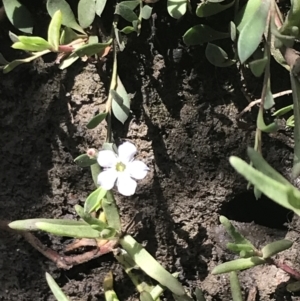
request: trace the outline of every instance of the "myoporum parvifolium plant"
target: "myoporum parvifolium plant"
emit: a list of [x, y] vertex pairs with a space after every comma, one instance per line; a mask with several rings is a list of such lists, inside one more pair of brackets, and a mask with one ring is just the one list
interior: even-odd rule
[[[107, 55], [113, 55], [113, 65], [105, 110], [90, 120], [86, 125], [88, 129], [93, 129], [103, 122], [107, 124], [106, 141], [103, 146], [96, 146], [74, 160], [81, 168], [90, 168], [95, 188], [86, 199], [83, 207], [76, 205], [75, 210], [81, 220], [51, 219], [40, 218], [14, 221], [9, 224], [10, 228], [20, 231], [33, 246], [61, 268], [68, 269], [73, 266], [111, 252], [130, 278], [138, 291], [141, 301], [158, 300], [166, 289], [171, 292], [175, 300], [205, 300], [200, 288], [196, 288], [193, 295], [187, 292], [177, 279], [178, 273], [170, 273], [148, 253], [146, 249], [128, 234], [131, 224], [123, 230], [121, 226], [121, 220], [114, 196], [115, 187], [122, 195], [131, 196], [136, 192], [137, 181], [146, 177], [149, 169], [142, 161], [134, 160], [137, 149], [131, 142], [125, 142], [117, 147], [114, 142], [112, 134], [112, 114], [123, 124], [130, 115], [130, 99], [118, 74], [118, 53], [126, 47], [124, 35], [133, 33], [140, 34], [144, 19], [150, 19], [153, 7], [140, 0], [116, 2], [114, 15], [111, 21], [111, 34], [105, 38], [94, 34], [95, 20], [102, 15], [106, 4], [106, 0], [80, 0], [78, 4], [77, 19], [66, 0], [48, 0], [46, 6], [51, 19], [47, 37], [38, 37], [32, 36], [34, 22], [27, 8], [16, 0], [2, 0], [8, 18], [13, 25], [25, 35], [8, 34], [13, 41], [12, 48], [25, 51], [29, 57], [7, 62], [1, 55], [0, 62], [3, 66], [3, 72], [8, 73], [21, 64], [26, 63], [51, 52], [57, 54], [56, 61], [61, 69], [66, 68], [79, 59], [97, 62]], [[266, 126], [263, 116], [265, 110], [269, 110], [274, 104], [270, 83], [270, 59], [272, 55], [290, 74], [294, 104], [277, 112], [273, 116], [278, 117], [293, 109], [295, 115], [287, 124], [295, 128], [295, 156], [293, 172], [295, 177], [300, 174], [299, 161], [300, 146], [299, 119], [299, 87], [297, 65], [298, 54], [293, 50], [294, 41], [299, 37], [300, 9], [298, 1], [291, 1], [291, 9], [284, 20], [274, 0], [250, 0], [241, 8], [238, 0], [228, 1], [201, 1], [193, 13], [191, 3], [186, 0], [168, 0], [166, 4], [168, 12], [173, 18], [179, 19], [185, 15], [194, 13], [202, 19], [231, 9], [233, 17], [228, 27], [228, 31], [220, 32], [206, 25], [199, 24], [189, 29], [182, 38], [188, 47], [199, 44], [206, 44], [206, 58], [217, 67], [225, 67], [235, 64], [250, 68], [255, 76], [265, 76], [257, 122], [256, 138], [254, 149], [249, 148], [248, 153], [251, 165], [236, 157], [230, 157], [230, 164], [253, 185], [257, 198], [263, 193], [281, 205], [299, 214], [300, 206], [300, 192], [271, 167], [261, 156], [261, 133], [278, 130], [277, 120]], [[214, 269], [212, 274], [229, 273], [233, 301], [242, 301], [242, 294], [236, 272], [261, 264], [275, 264], [299, 280], [297, 272], [278, 264], [272, 257], [278, 253], [291, 247], [292, 242], [286, 240], [276, 241], [258, 250], [232, 226], [224, 216], [219, 219], [234, 241], [227, 244], [228, 249], [238, 254], [240, 258], [233, 261], [224, 263]], [[29, 235], [35, 231], [44, 231], [55, 235], [76, 238], [65, 250], [72, 251], [87, 246], [95, 249], [78, 255], [59, 254], [43, 246]], [[103, 285], [105, 300], [119, 300], [113, 288], [113, 274], [107, 273]], [[50, 275], [46, 274], [47, 281], [56, 299], [60, 301], [69, 300]], [[226, 38], [231, 43], [234, 55], [231, 59], [222, 48], [211, 42]], [[119, 21], [121, 16], [128, 24], [120, 29]], [[296, 282], [289, 290], [296, 291], [300, 284]], [[143, 273], [136, 273], [137, 269]]]

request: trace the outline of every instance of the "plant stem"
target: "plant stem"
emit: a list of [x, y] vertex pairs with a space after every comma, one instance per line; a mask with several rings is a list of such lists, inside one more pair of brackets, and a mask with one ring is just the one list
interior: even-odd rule
[[[117, 86], [117, 55], [116, 42], [114, 37], [113, 40], [113, 68], [111, 81], [109, 91], [108, 99], [106, 103], [106, 107], [107, 119], [106, 117], [107, 125], [107, 131], [106, 142], [110, 143], [112, 139], [112, 127], [111, 123], [112, 111], [112, 96], [110, 92], [111, 90], [115, 90]], [[114, 22], [112, 26], [116, 27], [116, 22]]]

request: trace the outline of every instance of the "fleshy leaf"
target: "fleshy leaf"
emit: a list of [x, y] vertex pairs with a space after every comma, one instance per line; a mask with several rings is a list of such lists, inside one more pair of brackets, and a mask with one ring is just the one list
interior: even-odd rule
[[285, 239], [283, 240], [275, 241], [275, 242], [268, 244], [264, 247], [261, 250], [264, 259], [270, 258], [278, 253], [290, 248], [293, 244], [293, 242]]
[[6, 14], [10, 22], [19, 30], [26, 33], [31, 34], [32, 34], [33, 30], [33, 23], [32, 19], [31, 14], [25, 6], [18, 1], [16, 0], [2, 0], [5, 11]]
[[243, 29], [245, 25], [249, 22], [252, 17], [256, 12], [260, 5], [261, 1], [262, 0], [249, 0], [251, 1], [247, 1], [246, 5], [243, 6], [239, 11], [235, 18], [234, 22], [236, 25], [239, 32]]
[[117, 14], [124, 18], [125, 20], [129, 22], [133, 22], [134, 20], [138, 20], [138, 17], [133, 10], [136, 8], [139, 3], [139, 1], [123, 1], [119, 3], [118, 3], [115, 10], [115, 14]]
[[75, 205], [75, 209], [78, 215], [88, 224], [94, 229], [98, 231], [101, 231], [107, 227], [107, 225], [98, 219], [91, 216], [90, 213], [85, 212], [84, 208], [79, 205]]
[[219, 13], [231, 7], [235, 2], [235, 0], [233, 0], [226, 4], [222, 4], [214, 2], [208, 1], [201, 2], [198, 6], [196, 10], [196, 15], [199, 17], [208, 17]]
[[34, 55], [24, 59], [18, 59], [11, 62], [5, 66], [4, 65], [3, 72], [4, 74], [8, 73], [21, 64], [30, 62], [39, 57], [45, 54], [50, 53], [50, 50], [47, 50], [37, 53]]
[[219, 219], [221, 223], [224, 227], [226, 231], [234, 241], [235, 244], [246, 245], [250, 247], [251, 249], [255, 249], [255, 248], [251, 243], [250, 241], [246, 239], [243, 235], [241, 235], [238, 231], [232, 224], [225, 216], [220, 216]]
[[169, 15], [174, 18], [177, 19], [181, 18], [186, 12], [187, 10], [187, 0], [168, 0], [167, 3], [167, 7]]
[[262, 111], [260, 108], [257, 118], [257, 128], [264, 132], [269, 133], [276, 132], [278, 129], [279, 128], [276, 122], [274, 122], [268, 125], [265, 124]]
[[59, 10], [55, 12], [51, 20], [50, 24], [48, 28], [48, 43], [52, 46], [52, 50], [54, 51], [58, 51], [59, 44], [60, 40], [60, 32], [62, 21], [62, 14], [60, 10]]
[[236, 62], [233, 60], [228, 59], [228, 56], [226, 52], [220, 47], [214, 44], [210, 43], [208, 43], [206, 47], [205, 53], [206, 57], [211, 64], [217, 67], [227, 67], [232, 65]]
[[38, 222], [36, 223], [36, 227], [40, 230], [59, 236], [63, 236], [75, 238], [99, 238], [100, 236], [100, 232], [94, 229], [89, 225], [88, 224], [82, 225], [78, 220], [77, 225], [70, 225], [67, 223], [42, 222]]
[[153, 8], [147, 5], [144, 5], [142, 9], [141, 14], [142, 18], [147, 20], [148, 19], [151, 17], [152, 11]]
[[107, 115], [107, 113], [101, 113], [95, 116], [88, 122], [87, 127], [88, 129], [92, 129], [96, 127], [104, 120], [105, 120], [105, 119]]
[[76, 21], [75, 17], [71, 9], [69, 4], [64, 0], [47, 0], [47, 10], [50, 16], [52, 17], [56, 11], [60, 10], [62, 14], [62, 24], [73, 29], [85, 34], [85, 32], [84, 31]]
[[82, 226], [87, 225], [84, 221], [80, 221], [63, 219], [50, 219], [41, 218], [37, 218], [33, 219], [19, 220], [11, 222], [8, 226], [13, 229], [23, 231], [36, 231], [40, 229], [37, 227], [37, 223], [45, 222], [46, 223], [51, 223], [57, 225], [62, 225], [62, 224], [70, 226]]
[[51, 290], [57, 301], [69, 301], [69, 298], [65, 295], [61, 289], [55, 281], [51, 275], [46, 272], [46, 280]]
[[[269, 12], [271, 0], [265, 0], [261, 1], [260, 5], [256, 11], [254, 12], [240, 32], [237, 45], [238, 53], [240, 60], [242, 64], [252, 55], [257, 48], [261, 41], [264, 32], [266, 28]], [[253, 0], [249, 0], [250, 3]]]
[[78, 21], [82, 28], [86, 28], [90, 26], [94, 20], [96, 13], [96, 4], [94, 0], [80, 0], [78, 4]]
[[101, 17], [101, 15], [105, 7], [107, 0], [96, 0], [96, 14]]
[[265, 68], [267, 64], [267, 57], [263, 57], [265, 58], [255, 60], [250, 62], [249, 63], [250, 70], [251, 70], [254, 76], [259, 77], [264, 73]]
[[201, 45], [205, 43], [220, 39], [224, 39], [230, 37], [229, 33], [220, 32], [215, 30], [208, 26], [203, 24], [199, 24], [191, 28], [184, 34], [183, 39], [184, 43], [188, 46], [197, 45]]
[[125, 34], [129, 34], [133, 32], [136, 32], [135, 28], [131, 26], [127, 26], [125, 27], [121, 30], [119, 31], [122, 32]]
[[211, 273], [214, 275], [218, 274], [227, 273], [232, 271], [243, 270], [253, 267], [257, 265], [264, 264], [265, 260], [262, 258], [255, 256], [248, 258], [242, 258], [227, 262], [224, 263], [217, 266], [213, 269]]
[[174, 277], [166, 270], [162, 266], [162, 265], [155, 260], [136, 240], [129, 235], [126, 235], [120, 239], [120, 243], [123, 248], [141, 269], [149, 276], [157, 281], [162, 285], [168, 288], [173, 294], [180, 296], [185, 296], [186, 294], [184, 289], [180, 282]]
[[278, 117], [283, 115], [293, 110], [293, 105], [289, 105], [289, 106], [284, 107], [278, 110], [271, 115], [274, 116]]
[[79, 47], [75, 50], [75, 52], [79, 57], [87, 56], [89, 57], [97, 54], [101, 57], [105, 50], [107, 46], [109, 46], [111, 43], [111, 39], [109, 42], [105, 43], [86, 44], [86, 45]]
[[87, 154], [83, 154], [79, 156], [74, 159], [74, 162], [79, 166], [83, 168], [84, 167], [88, 167], [98, 162], [97, 161], [95, 158], [90, 158]]
[[77, 60], [79, 59], [79, 56], [74, 52], [72, 52], [68, 57], [64, 58], [62, 62], [60, 63], [59, 68], [60, 69], [62, 70], [68, 67], [72, 64]]
[[294, 110], [294, 144], [295, 142], [294, 150], [293, 167], [292, 172], [292, 176], [295, 178], [299, 176], [300, 172], [300, 86], [298, 78], [293, 74], [293, 69], [290, 74], [290, 76], [292, 91]]
[[243, 301], [241, 289], [237, 274], [236, 272], [230, 272], [230, 284], [232, 299], [232, 301]]
[[121, 225], [120, 218], [117, 206], [113, 195], [111, 191], [107, 191], [106, 196], [102, 201], [102, 207], [105, 214], [106, 219], [109, 226], [117, 231], [120, 231], [121, 229]]
[[116, 90], [111, 90], [110, 93], [111, 93], [113, 98], [112, 103], [112, 109], [113, 113], [118, 120], [123, 123], [126, 121], [129, 115], [130, 111], [130, 101], [127, 93], [119, 77], [118, 76], [117, 82], [117, 86]]
[[99, 187], [89, 195], [86, 200], [84, 206], [84, 211], [88, 213], [90, 213], [96, 210], [96, 207], [98, 210], [101, 206], [101, 202], [106, 195], [107, 193], [107, 191], [101, 187]]
[[65, 27], [62, 31], [60, 38], [60, 43], [61, 45], [65, 45], [70, 43], [75, 40], [79, 38], [79, 35], [74, 31], [70, 28], [69, 27]]
[[280, 205], [295, 212], [296, 214], [300, 215], [300, 211], [299, 207], [300, 203], [300, 192], [295, 188], [289, 185], [285, 185], [280, 182], [275, 180], [271, 178], [259, 171], [255, 169], [251, 166], [239, 158], [232, 156], [230, 159], [230, 163], [238, 173], [239, 173], [248, 181], [259, 189], [263, 193], [268, 197]]

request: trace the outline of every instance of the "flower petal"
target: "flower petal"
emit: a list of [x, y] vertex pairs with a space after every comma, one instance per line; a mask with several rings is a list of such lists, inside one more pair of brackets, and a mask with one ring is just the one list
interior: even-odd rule
[[108, 190], [112, 189], [118, 176], [118, 172], [114, 168], [110, 168], [100, 173], [97, 180], [98, 184], [106, 190]]
[[121, 162], [125, 164], [131, 161], [136, 153], [137, 151], [135, 145], [129, 142], [126, 142], [124, 143], [118, 147], [118, 155]]
[[118, 189], [119, 193], [125, 196], [130, 196], [134, 194], [136, 189], [137, 185], [136, 181], [131, 178], [130, 178], [129, 174], [125, 173], [119, 173], [117, 184]]
[[141, 161], [137, 160], [136, 160], [132, 162], [131, 162], [126, 165], [126, 171], [128, 171], [131, 177], [132, 177], [138, 180], [145, 178], [149, 169], [147, 165]]
[[109, 150], [103, 150], [98, 153], [98, 155], [97, 160], [100, 166], [103, 167], [114, 167], [117, 162], [117, 157], [115, 153], [113, 151]]

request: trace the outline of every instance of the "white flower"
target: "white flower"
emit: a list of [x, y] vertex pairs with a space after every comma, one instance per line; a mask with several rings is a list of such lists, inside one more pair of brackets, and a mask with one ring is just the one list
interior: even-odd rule
[[126, 142], [118, 147], [118, 156], [113, 151], [109, 150], [103, 150], [99, 152], [97, 160], [100, 166], [105, 170], [99, 174], [98, 179], [98, 184], [106, 190], [112, 189], [117, 180], [117, 186], [119, 193], [120, 193], [126, 196], [130, 196], [134, 194], [136, 189], [137, 184], [134, 179], [139, 180], [144, 178], [149, 170], [149, 168], [142, 161], [134, 160], [134, 156], [137, 151], [136, 147], [132, 143]]

